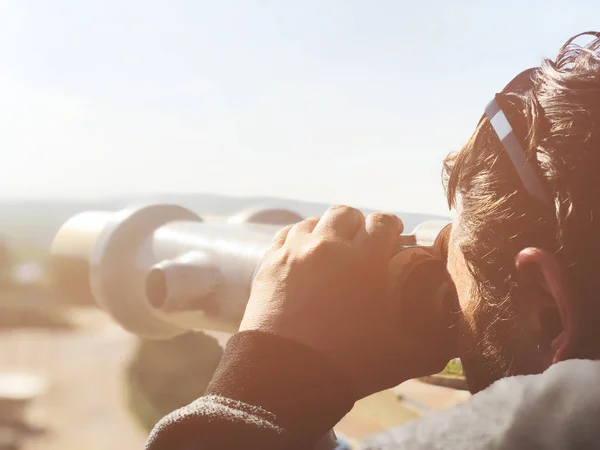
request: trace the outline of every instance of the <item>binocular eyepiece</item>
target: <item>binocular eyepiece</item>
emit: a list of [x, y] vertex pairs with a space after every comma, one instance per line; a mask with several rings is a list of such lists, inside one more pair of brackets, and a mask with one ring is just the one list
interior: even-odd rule
[[[87, 212], [74, 216], [61, 227], [54, 240], [51, 252], [51, 268], [55, 286], [67, 295], [90, 296], [125, 329], [145, 338], [166, 339], [193, 329], [207, 329], [236, 332], [246, 307], [254, 275], [276, 232], [286, 225], [301, 221], [302, 217], [287, 210], [263, 210], [235, 217], [227, 221], [206, 221], [188, 209], [176, 205], [158, 204], [114, 212]], [[422, 223], [409, 235], [401, 235], [390, 264], [389, 294], [398, 297], [399, 318], [410, 317], [403, 326], [418, 327], [421, 320], [438, 320], [443, 324], [451, 324], [455, 298], [453, 285], [445, 268], [450, 222], [435, 222]]]

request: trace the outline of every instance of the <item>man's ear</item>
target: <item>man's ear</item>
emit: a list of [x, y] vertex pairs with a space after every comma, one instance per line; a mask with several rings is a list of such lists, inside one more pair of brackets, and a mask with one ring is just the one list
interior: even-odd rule
[[569, 359], [574, 352], [577, 342], [577, 333], [579, 329], [579, 314], [571, 290], [568, 285], [564, 271], [555, 255], [545, 250], [537, 248], [525, 248], [519, 252], [515, 259], [515, 264], [520, 281], [530, 287], [536, 293], [523, 300], [530, 303], [527, 308], [536, 319], [540, 342], [537, 344], [546, 347], [551, 354], [552, 364]]

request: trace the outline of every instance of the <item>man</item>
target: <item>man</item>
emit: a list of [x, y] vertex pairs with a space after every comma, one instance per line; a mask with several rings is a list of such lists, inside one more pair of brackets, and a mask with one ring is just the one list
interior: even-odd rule
[[581, 47], [569, 40], [556, 58], [518, 76], [490, 104], [466, 147], [446, 161], [445, 170], [449, 203], [458, 210], [451, 234], [447, 267], [455, 285], [461, 311], [457, 347], [442, 330], [430, 329], [437, 340], [403, 336], [385, 295], [386, 271], [396, 237], [403, 229], [396, 217], [379, 213], [365, 218], [359, 211], [345, 207], [331, 208], [321, 219], [310, 219], [279, 232], [257, 275], [239, 333], [232, 338], [205, 397], [162, 420], [151, 435], [147, 449], [313, 449], [324, 443], [323, 436], [349, 411], [356, 400], [416, 376], [437, 372], [451, 357], [461, 357], [473, 397], [469, 402], [445, 412], [433, 414], [365, 442], [366, 449], [461, 448], [597, 448], [600, 436], [600, 383], [600, 337], [597, 330], [599, 315], [600, 228], [594, 219], [600, 215], [600, 184], [595, 178], [600, 168], [600, 34], [592, 32], [593, 41]]

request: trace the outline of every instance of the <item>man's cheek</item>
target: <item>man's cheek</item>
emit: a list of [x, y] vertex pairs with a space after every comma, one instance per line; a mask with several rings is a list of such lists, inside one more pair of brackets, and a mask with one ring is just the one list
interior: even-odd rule
[[465, 319], [471, 326], [472, 324], [473, 309], [476, 303], [473, 298], [472, 293], [473, 295], [472, 285], [469, 273], [463, 263], [457, 258], [454, 262], [451, 268], [451, 273], [456, 289], [460, 308]]

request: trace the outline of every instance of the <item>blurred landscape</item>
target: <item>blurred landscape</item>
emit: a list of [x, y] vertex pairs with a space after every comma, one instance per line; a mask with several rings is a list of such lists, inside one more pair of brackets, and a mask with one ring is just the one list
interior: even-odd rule
[[[90, 210], [112, 210], [152, 203], [170, 203], [187, 207], [205, 218], [226, 217], [254, 207], [275, 207], [289, 209], [305, 217], [321, 215], [329, 205], [272, 198], [249, 198], [191, 194], [144, 196], [93, 201], [35, 200], [0, 202], [0, 238], [4, 244], [5, 256], [0, 266], [0, 449], [46, 450], [143, 448], [148, 432], [160, 417], [200, 396], [218, 363], [229, 334], [211, 332], [188, 333], [169, 341], [145, 341], [125, 332], [102, 311], [90, 302], [68, 302], [54, 291], [48, 272], [48, 252], [55, 234], [64, 222], [77, 213]], [[392, 390], [385, 391], [360, 401], [336, 428], [355, 443], [367, 436], [434, 410], [449, 407], [468, 398], [468, 392], [412, 379]], [[426, 220], [447, 218], [422, 214], [395, 212], [403, 219], [407, 232]], [[462, 379], [461, 364], [454, 362], [446, 368], [444, 380]], [[364, 207], [364, 213], [373, 211]]]
[[[94, 210], [116, 210], [121, 208], [152, 203], [168, 203], [183, 206], [201, 215], [220, 216], [230, 216], [249, 207], [280, 207], [294, 211], [305, 217], [321, 215], [330, 205], [322, 203], [307, 202], [266, 197], [235, 197], [210, 194], [192, 194], [164, 195], [155, 195], [112, 198], [92, 201], [72, 200], [0, 200], [0, 235], [10, 242], [11, 246], [21, 248], [25, 251], [48, 250], [58, 228], [73, 215], [83, 211]], [[441, 217], [415, 213], [393, 211], [404, 220], [406, 230], [410, 230], [425, 220]], [[368, 208], [360, 208], [366, 213], [374, 211]]]

